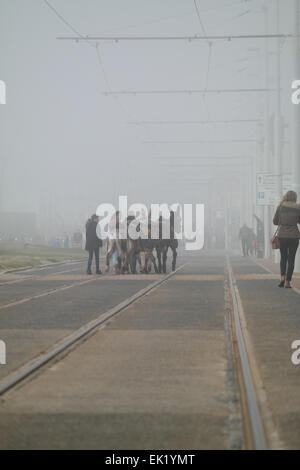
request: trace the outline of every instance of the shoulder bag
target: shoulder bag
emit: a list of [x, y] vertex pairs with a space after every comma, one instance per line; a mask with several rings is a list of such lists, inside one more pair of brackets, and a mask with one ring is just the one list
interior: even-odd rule
[[271, 242], [272, 248], [273, 250], [278, 249], [280, 249], [280, 240], [278, 236], [278, 233], [280, 225], [280, 220], [281, 206], [279, 212], [278, 226], [272, 238], [271, 237]]

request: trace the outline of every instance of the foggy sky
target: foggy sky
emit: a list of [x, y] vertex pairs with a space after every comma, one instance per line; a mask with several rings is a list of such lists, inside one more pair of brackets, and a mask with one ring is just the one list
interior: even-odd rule
[[[257, 139], [257, 124], [207, 125], [132, 125], [131, 121], [160, 120], [247, 119], [264, 117], [264, 94], [191, 95], [103, 96], [101, 92], [112, 90], [150, 90], [203, 89], [206, 84], [209, 46], [206, 41], [182, 41], [101, 43], [100, 50], [108, 85], [97, 59], [96, 50], [85, 42], [58, 41], [56, 36], [74, 36], [73, 32], [40, 0], [0, 0], [0, 78], [7, 84], [7, 104], [0, 106], [0, 157], [4, 168], [1, 182], [2, 211], [32, 211], [46, 214], [51, 211], [72, 226], [81, 224], [101, 202], [116, 203], [118, 195], [128, 195], [129, 201], [145, 203], [158, 202], [204, 202], [209, 196], [213, 178], [216, 187], [227, 182], [235, 173], [239, 179], [241, 164], [237, 159], [211, 162], [213, 157], [254, 155], [257, 151], [256, 143], [206, 144], [144, 144], [150, 140], [192, 140]], [[50, 0], [58, 12], [82, 34], [119, 35], [159, 35], [166, 36], [202, 34], [193, 0]], [[213, 41], [209, 75], [208, 88], [249, 88], [264, 87], [265, 40]], [[199, 11], [208, 35], [266, 33], [262, 6], [268, 5], [269, 33], [276, 33], [275, 1], [252, 0], [198, 0]], [[291, 43], [289, 39], [282, 42], [281, 57], [282, 113], [288, 125], [291, 118], [290, 89], [293, 78]], [[292, 0], [280, 0], [280, 32], [292, 33]], [[269, 40], [270, 89], [275, 86], [275, 40]], [[290, 128], [286, 128], [283, 158], [286, 172], [290, 165]], [[274, 94], [270, 94], [270, 114], [274, 109]], [[193, 157], [208, 157], [197, 162]]]

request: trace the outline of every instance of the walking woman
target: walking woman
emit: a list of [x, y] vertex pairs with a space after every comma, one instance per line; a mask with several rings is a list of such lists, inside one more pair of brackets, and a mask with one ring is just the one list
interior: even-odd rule
[[299, 243], [300, 233], [297, 224], [300, 224], [300, 206], [297, 202], [297, 194], [293, 191], [287, 191], [276, 211], [273, 221], [274, 225], [278, 225], [278, 230], [277, 235], [279, 239], [280, 243], [281, 263], [280, 261], [281, 276], [281, 280], [279, 287], [291, 288], [291, 281], [294, 269], [295, 258]]

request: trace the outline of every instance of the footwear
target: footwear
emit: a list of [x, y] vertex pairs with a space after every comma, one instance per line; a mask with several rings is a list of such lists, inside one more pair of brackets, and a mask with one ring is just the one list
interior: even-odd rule
[[93, 274], [92, 273], [91, 269], [87, 269], [87, 274], [89, 275]]
[[289, 282], [287, 283], [286, 281], [285, 288], [292, 288]]
[[285, 284], [285, 280], [282, 280], [278, 285], [278, 287], [283, 288]]
[[96, 274], [101, 275], [102, 273], [102, 272], [99, 268], [96, 272]]

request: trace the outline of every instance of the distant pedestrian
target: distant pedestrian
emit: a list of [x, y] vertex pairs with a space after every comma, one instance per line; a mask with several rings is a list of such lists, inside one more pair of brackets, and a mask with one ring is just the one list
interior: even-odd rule
[[258, 258], [262, 258], [264, 254], [264, 224], [262, 220], [258, 217], [255, 214], [254, 216], [255, 218], [257, 223], [257, 227], [256, 246], [256, 254]]
[[102, 274], [100, 267], [99, 254], [99, 250], [102, 245], [102, 240], [98, 237], [97, 232], [98, 218], [95, 214], [90, 218], [89, 218], [86, 224], [86, 244], [85, 248], [89, 253], [88, 263], [87, 274], [92, 274], [91, 268], [92, 264], [93, 256], [95, 255], [96, 270], [96, 274]]
[[251, 256], [254, 254], [256, 255], [256, 242], [257, 238], [255, 233], [254, 232], [250, 227], [249, 229], [248, 240], [248, 244]]
[[300, 233], [297, 224], [300, 224], [300, 206], [297, 202], [297, 193], [293, 191], [288, 191], [283, 198], [275, 213], [273, 220], [274, 225], [278, 225], [278, 230], [277, 235], [280, 242], [280, 248], [281, 260], [280, 264], [281, 276], [279, 287], [291, 288], [290, 282], [293, 274], [296, 254], [299, 244]]
[[69, 240], [69, 236], [67, 235], [64, 240], [64, 247], [65, 249], [69, 249], [70, 244]]
[[242, 248], [243, 256], [248, 256], [249, 254], [249, 249], [251, 252], [252, 248], [252, 230], [244, 223], [239, 232], [239, 240], [240, 238], [242, 244]]

